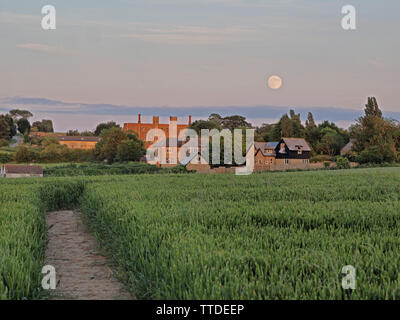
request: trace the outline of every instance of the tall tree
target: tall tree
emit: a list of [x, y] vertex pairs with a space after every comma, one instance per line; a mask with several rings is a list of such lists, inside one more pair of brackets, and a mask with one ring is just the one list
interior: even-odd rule
[[382, 118], [382, 113], [378, 105], [377, 101], [375, 97], [368, 97], [368, 101], [366, 105], [365, 106], [365, 116], [368, 117], [375, 117]]
[[224, 117], [222, 120], [222, 128], [231, 130], [231, 131], [235, 129], [250, 128], [252, 127], [250, 123], [247, 122], [245, 117], [237, 115], [233, 115], [233, 116]]
[[120, 128], [121, 129], [120, 125], [117, 124], [113, 121], [112, 121], [105, 123], [101, 123], [98, 125], [97, 126], [94, 133], [96, 137], [97, 136], [100, 136], [102, 131], [106, 129], [116, 128]]
[[128, 134], [128, 139], [126, 140], [121, 141], [121, 142], [118, 146], [115, 161], [139, 161], [141, 157], [145, 155], [146, 151], [144, 147], [144, 142], [137, 137], [136, 135], [132, 134]]
[[[382, 114], [375, 97], [369, 98], [364, 110], [365, 114], [357, 120], [356, 125], [352, 126], [351, 134], [355, 138], [354, 147], [355, 151], [362, 153], [361, 152], [367, 149], [370, 150], [379, 150], [380, 154], [382, 157], [383, 161], [391, 162], [397, 160], [398, 154], [396, 148], [398, 129], [394, 122], [383, 118]], [[369, 151], [364, 153], [364, 155], [374, 153]], [[377, 147], [372, 149], [371, 147]]]
[[54, 132], [54, 130], [52, 120], [43, 120], [41, 121], [37, 121], [33, 122], [32, 127], [32, 129], [36, 128], [35, 129], [34, 131], [45, 132]]
[[102, 130], [101, 135], [102, 138], [100, 142], [96, 144], [95, 151], [95, 155], [98, 160], [105, 160], [109, 163], [112, 163], [116, 161], [138, 161], [145, 153], [144, 142], [138, 139], [138, 137], [134, 134], [127, 134], [123, 132], [121, 128], [117, 127], [113, 127], [109, 129]]
[[202, 129], [206, 129], [210, 130], [214, 129], [221, 130], [221, 127], [219, 123], [213, 120], [207, 120], [209, 121], [203, 120], [195, 120], [190, 126], [190, 128], [194, 130], [199, 134], [200, 134]]
[[10, 138], [11, 134], [9, 122], [5, 115], [0, 115], [0, 139], [3, 140], [7, 140], [7, 142]]
[[256, 127], [255, 130], [255, 141], [260, 142], [268, 141], [270, 131], [272, 130], [273, 126], [274, 125], [270, 124], [263, 123], [260, 127]]
[[30, 132], [31, 126], [29, 122], [26, 118], [22, 118], [17, 121], [18, 130], [21, 134], [25, 134]]
[[218, 123], [221, 127], [222, 125], [222, 121], [223, 119], [219, 114], [213, 113], [209, 116], [208, 120], [211, 121]]
[[319, 143], [321, 136], [320, 131], [316, 124], [314, 120], [314, 118], [311, 112], [309, 112], [307, 118], [305, 125], [305, 137], [306, 139], [309, 143], [314, 151], [316, 151], [318, 143]]
[[341, 149], [344, 145], [344, 140], [342, 136], [335, 130], [331, 128], [327, 127], [321, 130], [321, 136], [322, 136], [321, 140], [318, 144], [317, 147], [317, 151], [318, 151], [322, 154], [326, 154], [332, 156], [337, 155], [339, 154]]
[[309, 129], [315, 128], [316, 126], [313, 115], [311, 112], [309, 112], [307, 117], [306, 124], [306, 128]]
[[9, 112], [15, 123], [16, 122], [21, 118], [28, 119], [31, 117], [33, 117], [33, 115], [30, 111], [26, 110], [14, 109]]
[[290, 117], [286, 114], [283, 115], [277, 124], [275, 124], [270, 132], [269, 137], [268, 136], [269, 141], [277, 141], [284, 137], [293, 137], [300, 138], [305, 136], [304, 128], [301, 123], [300, 114], [295, 114], [294, 110], [290, 110]]

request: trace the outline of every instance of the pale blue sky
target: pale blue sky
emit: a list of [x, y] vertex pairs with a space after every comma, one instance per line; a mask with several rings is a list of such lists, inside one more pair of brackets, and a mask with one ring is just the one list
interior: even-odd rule
[[[75, 0], [64, 1], [0, 0], [0, 99], [9, 97], [44, 98], [67, 102], [94, 104], [102, 103], [141, 108], [150, 115], [151, 107], [232, 106], [281, 106], [285, 112], [288, 107], [362, 109], [367, 96], [376, 95], [385, 111], [400, 111], [396, 94], [399, 90], [400, 48], [398, 33], [400, 29], [400, 2], [396, 0], [351, 0], [346, 1], [328, 0]], [[357, 31], [346, 31], [341, 28], [341, 7], [347, 4], [353, 4], [357, 10]], [[41, 7], [47, 4], [53, 4], [57, 10], [57, 30], [45, 31], [41, 29]], [[280, 90], [274, 91], [266, 87], [266, 78], [275, 74], [282, 76], [284, 84]], [[64, 105], [42, 108], [40, 116], [63, 111]]]

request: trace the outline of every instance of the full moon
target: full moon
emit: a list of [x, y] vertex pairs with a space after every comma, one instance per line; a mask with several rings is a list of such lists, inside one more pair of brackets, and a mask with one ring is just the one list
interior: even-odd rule
[[274, 90], [280, 89], [282, 85], [282, 80], [279, 76], [273, 75], [275, 76], [271, 76], [268, 80], [268, 84], [269, 88], [273, 89]]

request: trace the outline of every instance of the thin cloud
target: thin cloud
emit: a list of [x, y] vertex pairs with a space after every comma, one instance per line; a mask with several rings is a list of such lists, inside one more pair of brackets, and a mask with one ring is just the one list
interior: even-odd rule
[[208, 44], [224, 43], [228, 42], [243, 41], [246, 35], [248, 35], [257, 31], [257, 29], [248, 27], [235, 26], [227, 28], [213, 28], [197, 26], [176, 26], [170, 27], [158, 28], [148, 28], [140, 32], [135, 32], [127, 34], [122, 34], [120, 38], [130, 38], [145, 41], [164, 43], [185, 43]]
[[31, 43], [28, 43], [24, 44], [20, 44], [16, 45], [17, 48], [26, 49], [40, 52], [45, 53], [63, 55], [71, 56], [75, 56], [79, 55], [75, 52], [52, 46], [44, 45], [45, 44]]

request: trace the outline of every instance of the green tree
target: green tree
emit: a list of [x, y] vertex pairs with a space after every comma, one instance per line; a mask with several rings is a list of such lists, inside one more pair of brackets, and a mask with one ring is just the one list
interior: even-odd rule
[[[370, 158], [374, 160], [370, 162], [378, 161], [372, 157], [369, 157], [370, 153], [370, 150], [376, 150], [379, 154], [378, 159], [382, 158], [384, 162], [392, 162], [398, 160], [398, 152], [396, 146], [398, 146], [399, 133], [399, 129], [397, 124], [391, 120], [385, 119], [383, 118], [382, 113], [375, 98], [369, 98], [364, 110], [365, 114], [357, 120], [357, 122], [351, 129], [351, 135], [355, 140], [353, 149], [360, 154], [360, 159], [362, 160]], [[368, 149], [368, 152], [361, 156], [361, 153]], [[372, 149], [369, 147], [375, 147]]]
[[308, 115], [305, 125], [305, 137], [306, 139], [309, 143], [314, 151], [318, 150], [317, 149], [317, 146], [320, 141], [321, 136], [320, 131], [320, 130], [315, 123], [313, 116], [311, 112], [309, 112]]
[[0, 115], [0, 139], [9, 141], [12, 135], [11, 134], [10, 125], [8, 120], [5, 115]]
[[144, 142], [140, 140], [135, 136], [137, 135], [131, 135], [130, 139], [121, 141], [121, 142], [118, 146], [115, 161], [123, 162], [124, 161], [139, 161], [141, 157], [145, 155], [146, 151], [144, 147]]
[[229, 116], [222, 119], [222, 123], [221, 125], [223, 129], [228, 129], [232, 131], [235, 129], [247, 128], [251, 128], [252, 127], [250, 123], [247, 122], [245, 117], [237, 115], [232, 115], [234, 116]]
[[21, 119], [28, 119], [31, 117], [33, 117], [33, 115], [30, 111], [26, 110], [14, 109], [9, 112], [9, 113], [12, 118], [13, 118], [14, 122], [16, 122]]
[[194, 130], [200, 135], [202, 129], [206, 129], [210, 130], [214, 129], [221, 130], [221, 126], [218, 122], [211, 120], [205, 121], [207, 120], [196, 120], [188, 127]]
[[269, 136], [270, 132], [274, 125], [270, 124], [263, 123], [260, 127], [256, 127], [255, 130], [255, 138], [254, 138], [256, 142], [261, 142], [268, 141]]
[[45, 132], [54, 132], [54, 130], [52, 120], [41, 120], [43, 121], [39, 121], [33, 122], [32, 127], [32, 129], [37, 129], [34, 131]]
[[213, 113], [209, 116], [208, 121], [211, 121], [217, 123], [222, 127], [223, 116], [222, 118], [219, 114]]
[[94, 132], [90, 131], [84, 131], [80, 132], [77, 130], [70, 130], [67, 132], [67, 136], [93, 136], [95, 135]]
[[35, 161], [39, 159], [39, 156], [37, 152], [31, 148], [30, 148], [25, 145], [20, 145], [17, 150], [16, 154], [15, 155], [15, 159], [17, 162], [26, 163]]
[[29, 133], [31, 128], [31, 126], [29, 122], [26, 118], [22, 118], [17, 121], [18, 131], [22, 134]]
[[67, 146], [63, 146], [58, 143], [48, 142], [45, 146], [40, 152], [39, 156], [41, 162], [61, 162], [66, 160], [68, 159], [64, 159], [65, 155], [65, 152], [69, 152]]
[[95, 136], [100, 136], [103, 130], [114, 128], [118, 128], [121, 129], [121, 127], [113, 121], [112, 121], [105, 123], [101, 123], [98, 125], [97, 126], [94, 133]]
[[339, 156], [340, 157], [337, 157], [335, 161], [336, 163], [336, 167], [339, 169], [350, 169], [350, 162], [347, 158]]
[[120, 127], [113, 127], [109, 129], [103, 129], [101, 133], [102, 139], [96, 145], [95, 150], [95, 154], [98, 160], [105, 160], [109, 163], [113, 163], [115, 160], [117, 155], [119, 143], [128, 139], [128, 135], [122, 131]]
[[335, 130], [331, 128], [327, 127], [321, 130], [321, 137], [322, 135], [321, 141], [317, 144], [317, 149], [320, 153], [325, 154], [332, 156], [339, 154], [341, 149], [342, 148], [344, 144], [344, 140], [342, 136]]
[[267, 140], [271, 141], [277, 141], [284, 137], [292, 137], [301, 138], [305, 136], [304, 128], [301, 123], [300, 116], [299, 114], [295, 114], [294, 110], [290, 110], [290, 118], [286, 113], [282, 116], [278, 123], [275, 124], [271, 130]]
[[80, 136], [80, 132], [77, 130], [69, 130], [66, 135], [69, 136]]
[[383, 162], [384, 162], [384, 158], [379, 147], [377, 146], [371, 146], [362, 151], [357, 159], [358, 162], [362, 164], [368, 163], [372, 163], [379, 164]]
[[6, 114], [5, 117], [9, 124], [10, 130], [10, 138], [16, 135], [17, 133], [17, 127], [15, 123], [14, 122], [13, 118], [10, 116], [12, 115]]

